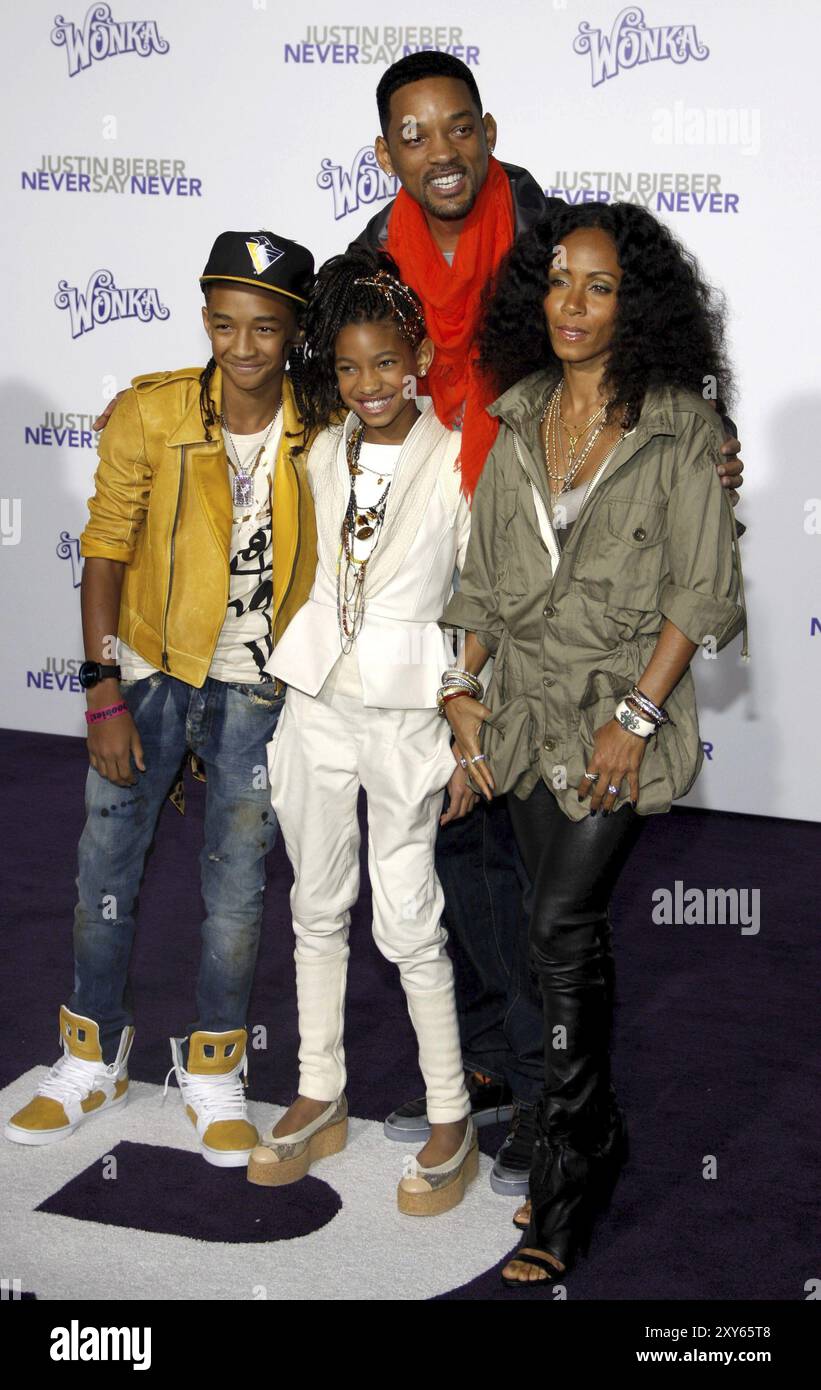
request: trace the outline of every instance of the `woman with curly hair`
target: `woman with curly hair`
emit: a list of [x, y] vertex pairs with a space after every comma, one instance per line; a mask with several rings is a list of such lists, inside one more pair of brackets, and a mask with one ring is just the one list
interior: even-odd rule
[[[524, 1241], [501, 1275], [513, 1287], [554, 1280], [569, 1269], [618, 1173], [627, 1138], [611, 1083], [609, 1051], [614, 976], [607, 905], [648, 814], [661, 813], [689, 790], [703, 761], [690, 661], [702, 642], [717, 650], [732, 639], [744, 624], [743, 591], [732, 508], [716, 473], [723, 428], [711, 401], [725, 401], [730, 389], [721, 311], [693, 260], [658, 221], [638, 206], [619, 204], [560, 209], [521, 238], [502, 266], [485, 310], [479, 360], [502, 393], [489, 409], [500, 425], [474, 496], [470, 540], [459, 592], [449, 600], [441, 622], [466, 629], [462, 682], [447, 677], [444, 710], [476, 784], [487, 798], [506, 791], [516, 837], [529, 877], [530, 949], [544, 1004], [545, 1086], [539, 1103], [529, 1202], [516, 1216]], [[469, 687], [491, 654], [496, 658], [488, 696]]]

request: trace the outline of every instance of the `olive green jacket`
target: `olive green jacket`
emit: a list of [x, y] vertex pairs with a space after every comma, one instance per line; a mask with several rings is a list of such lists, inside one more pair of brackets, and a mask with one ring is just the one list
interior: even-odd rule
[[[512, 789], [519, 798], [528, 796], [541, 776], [571, 820], [587, 816], [590, 803], [579, 803], [576, 790], [593, 749], [593, 732], [612, 717], [617, 702], [643, 674], [666, 618], [693, 642], [721, 649], [744, 627], [743, 586], [733, 510], [715, 471], [724, 431], [716, 411], [698, 395], [668, 387], [648, 393], [636, 427], [623, 438], [598, 477], [592, 480], [578, 518], [560, 552], [550, 518], [552, 510], [538, 425], [555, 379], [541, 371], [517, 383], [489, 408], [502, 422], [473, 497], [470, 539], [459, 590], [448, 602], [440, 623], [474, 632], [496, 659], [486, 701], [492, 712], [481, 734], [498, 793]], [[691, 787], [703, 760], [692, 674], [687, 670], [665, 704], [672, 721], [649, 740], [640, 769], [639, 813], [664, 812]], [[626, 782], [617, 807], [630, 796]]]

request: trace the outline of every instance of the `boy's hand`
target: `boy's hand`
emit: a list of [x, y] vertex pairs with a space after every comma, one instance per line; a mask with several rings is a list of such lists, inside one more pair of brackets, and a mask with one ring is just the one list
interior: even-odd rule
[[[139, 734], [130, 713], [122, 714], [89, 726], [87, 740], [90, 764], [102, 777], [121, 787], [134, 785], [137, 779], [131, 767], [131, 757], [140, 773], [145, 771], [144, 755]], [[119, 702], [109, 697], [108, 703]]]
[[124, 389], [115, 395], [108, 403], [105, 408], [92, 424], [92, 430], [99, 432], [103, 430], [108, 422], [120, 398], [126, 393]]

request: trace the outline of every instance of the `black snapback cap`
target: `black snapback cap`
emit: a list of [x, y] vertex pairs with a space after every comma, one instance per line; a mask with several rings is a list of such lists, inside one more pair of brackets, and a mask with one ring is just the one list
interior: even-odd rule
[[296, 242], [266, 230], [251, 232], [225, 231], [218, 236], [212, 248], [205, 268], [200, 278], [201, 286], [213, 281], [233, 281], [257, 286], [286, 296], [305, 304], [314, 280], [314, 257], [308, 249]]

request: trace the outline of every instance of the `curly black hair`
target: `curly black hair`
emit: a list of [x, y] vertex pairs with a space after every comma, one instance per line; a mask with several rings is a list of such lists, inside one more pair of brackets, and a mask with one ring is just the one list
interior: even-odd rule
[[703, 396], [706, 380], [711, 379], [719, 410], [724, 414], [732, 396], [732, 376], [725, 349], [725, 309], [723, 297], [704, 280], [697, 262], [663, 223], [639, 205], [620, 202], [554, 208], [515, 242], [486, 290], [478, 340], [480, 368], [487, 373], [499, 394], [536, 370], [553, 370], [558, 378], [563, 368], [550, 343], [543, 306], [556, 250], [570, 233], [581, 228], [599, 228], [613, 238], [622, 275], [618, 290], [615, 326], [604, 383], [613, 397], [612, 414], [621, 413], [626, 429], [635, 424], [647, 389], [664, 385], [685, 388]]
[[[401, 281], [399, 269], [389, 255], [355, 244], [346, 253], [332, 257], [320, 268], [305, 311], [305, 340], [301, 379], [296, 385], [298, 404], [307, 436], [331, 423], [344, 407], [338, 389], [335, 367], [335, 343], [340, 330], [350, 324], [391, 320], [415, 348], [426, 335], [423, 307], [418, 295]], [[378, 276], [379, 284], [372, 283]]]

